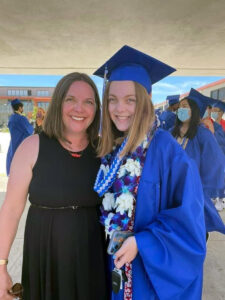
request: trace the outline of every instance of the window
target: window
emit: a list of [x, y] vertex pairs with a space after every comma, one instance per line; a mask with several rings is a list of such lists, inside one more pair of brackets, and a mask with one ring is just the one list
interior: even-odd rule
[[38, 102], [38, 107], [40, 107], [44, 109], [46, 112], [50, 103], [48, 102]]
[[215, 99], [219, 99], [217, 98], [218, 96], [218, 90], [213, 90], [215, 91], [211, 91], [210, 96]]
[[218, 90], [218, 99], [221, 100], [225, 100], [225, 87]]
[[45, 90], [41, 90], [37, 91], [37, 96], [40, 97], [44, 97], [49, 96], [49, 91]]
[[24, 100], [26, 101], [22, 101], [23, 105], [24, 113], [27, 114], [27, 112], [32, 112], [33, 110], [33, 102], [30, 100]]
[[215, 99], [224, 100], [225, 100], [225, 87], [219, 89], [212, 91], [211, 90], [210, 96]]

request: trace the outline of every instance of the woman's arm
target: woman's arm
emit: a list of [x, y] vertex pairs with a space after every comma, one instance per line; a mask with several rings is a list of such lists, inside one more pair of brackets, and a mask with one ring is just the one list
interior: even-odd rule
[[[19, 146], [14, 156], [11, 166], [10, 172], [10, 176], [8, 182], [6, 194], [4, 202], [0, 210], [0, 259], [7, 259], [10, 251], [10, 249], [16, 234], [20, 218], [24, 210], [26, 202], [28, 191], [29, 186], [32, 176], [32, 169], [37, 159], [39, 146], [39, 137], [36, 135], [26, 138], [23, 143]], [[4, 274], [7, 274], [7, 270], [6, 265], [0, 265], [0, 300], [1, 298], [1, 290], [6, 288], [4, 282]]]

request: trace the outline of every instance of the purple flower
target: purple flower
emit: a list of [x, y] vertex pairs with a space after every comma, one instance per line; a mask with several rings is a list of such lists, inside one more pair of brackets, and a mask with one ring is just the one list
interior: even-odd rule
[[116, 179], [113, 185], [113, 187], [115, 192], [119, 192], [122, 188], [123, 184], [123, 181], [119, 179]]

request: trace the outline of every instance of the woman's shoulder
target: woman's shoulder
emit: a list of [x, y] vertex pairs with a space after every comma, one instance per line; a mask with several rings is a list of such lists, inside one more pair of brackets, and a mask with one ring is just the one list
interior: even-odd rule
[[23, 140], [23, 142], [21, 143], [16, 151], [15, 156], [16, 156], [21, 160], [28, 161], [32, 164], [30, 165], [34, 165], [37, 159], [38, 154], [39, 150], [39, 137], [37, 134], [33, 134], [35, 135], [32, 135]]
[[199, 126], [198, 124], [197, 132], [196, 134], [199, 141], [203, 142], [207, 140], [208, 139], [213, 139], [214, 137], [212, 133], [209, 129], [204, 126], [204, 124], [200, 124]]

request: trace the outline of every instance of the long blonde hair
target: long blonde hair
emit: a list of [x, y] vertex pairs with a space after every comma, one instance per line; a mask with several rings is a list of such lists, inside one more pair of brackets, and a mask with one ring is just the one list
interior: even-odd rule
[[106, 87], [103, 100], [102, 119], [102, 137], [99, 144], [98, 149], [98, 156], [100, 157], [104, 156], [112, 151], [113, 146], [121, 143], [123, 139], [127, 136], [128, 138], [127, 144], [121, 154], [123, 156], [130, 152], [134, 151], [144, 138], [145, 135], [148, 131], [152, 125], [155, 119], [154, 107], [151, 100], [151, 96], [149, 95], [144, 87], [138, 83], [134, 82], [135, 86], [136, 98], [136, 108], [133, 122], [127, 133], [126, 132], [121, 139], [121, 133], [117, 130], [110, 117], [108, 107], [108, 100], [110, 85], [110, 81]]

